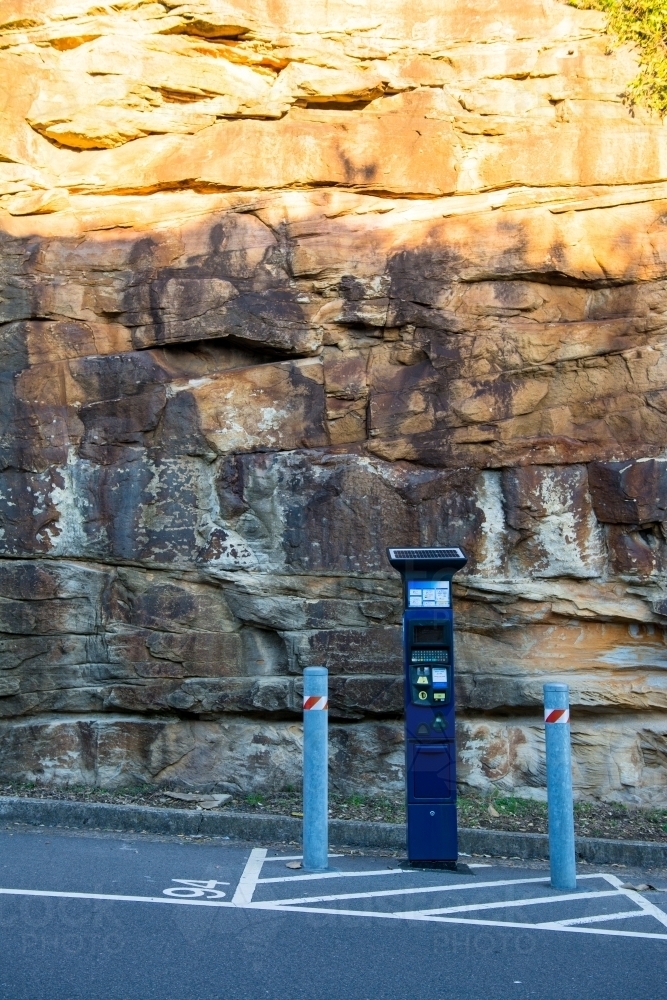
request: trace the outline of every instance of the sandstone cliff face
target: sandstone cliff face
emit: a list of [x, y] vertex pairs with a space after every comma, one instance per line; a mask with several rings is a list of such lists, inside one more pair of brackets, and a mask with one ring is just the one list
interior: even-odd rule
[[138, 779], [245, 791], [298, 780], [300, 673], [305, 664], [326, 662], [331, 674], [333, 780], [341, 789], [398, 790], [402, 781], [399, 582], [384, 560], [385, 544], [459, 544], [470, 558], [457, 584], [461, 779], [474, 786], [539, 794], [544, 785], [541, 684], [548, 675], [570, 682], [578, 794], [645, 802], [665, 801], [667, 767], [667, 125], [637, 110], [631, 116], [620, 95], [637, 70], [631, 50], [611, 48], [601, 15], [538, 0], [364, 0], [159, 3], [0, 2], [0, 372], [0, 714], [0, 776], [115, 785]]

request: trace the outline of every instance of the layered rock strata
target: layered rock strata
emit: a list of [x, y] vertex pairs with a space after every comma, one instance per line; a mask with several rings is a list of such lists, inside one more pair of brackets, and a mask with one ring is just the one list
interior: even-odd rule
[[622, 102], [637, 65], [633, 51], [613, 47], [601, 15], [547, 0], [446, 2], [283, 3], [57, 3], [0, 1], [0, 268], [0, 630], [0, 776], [117, 785], [139, 780], [248, 791], [299, 781], [301, 670], [325, 662], [331, 673], [332, 779], [341, 790], [397, 791], [403, 783], [399, 582], [383, 555], [386, 544], [461, 544], [470, 560], [457, 585], [460, 778], [476, 788], [544, 794], [541, 683], [554, 676], [571, 684], [577, 793], [643, 803], [664, 802], [667, 778], [667, 124]]

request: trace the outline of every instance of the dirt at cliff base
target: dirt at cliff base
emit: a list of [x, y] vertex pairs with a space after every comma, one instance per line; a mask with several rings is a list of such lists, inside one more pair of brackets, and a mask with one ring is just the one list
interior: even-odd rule
[[[667, 809], [651, 809], [627, 806], [618, 803], [580, 802], [575, 804], [575, 834], [579, 836], [613, 839], [667, 842]], [[529, 833], [547, 833], [547, 803], [519, 797], [484, 796], [467, 793], [458, 798], [458, 817], [460, 827], [489, 829]], [[148, 786], [131, 786], [110, 790], [72, 786], [60, 789], [49, 789], [34, 785], [13, 783], [0, 786], [0, 794], [33, 798], [172, 808], [197, 808], [197, 803], [180, 801], [167, 796], [164, 789], [155, 789]], [[405, 821], [404, 802], [398, 798], [353, 796], [349, 797], [334, 793], [330, 797], [330, 818], [373, 822], [400, 823]], [[300, 816], [302, 809], [301, 794], [296, 790], [287, 789], [270, 795], [260, 794], [234, 797], [217, 811]]]

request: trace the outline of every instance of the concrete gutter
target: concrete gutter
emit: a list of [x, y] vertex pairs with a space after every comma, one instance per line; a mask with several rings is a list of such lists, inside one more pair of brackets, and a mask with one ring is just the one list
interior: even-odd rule
[[[17, 824], [75, 829], [151, 833], [163, 835], [226, 837], [257, 843], [300, 842], [302, 822], [299, 818], [282, 815], [193, 810], [81, 802], [65, 800], [0, 796], [0, 825]], [[638, 868], [667, 868], [667, 842], [649, 842], [584, 838], [576, 838], [577, 860], [603, 865], [617, 864]], [[548, 858], [548, 839], [547, 835], [464, 828], [459, 830], [459, 845], [461, 853], [530, 860]], [[345, 820], [331, 820], [329, 824], [330, 841], [333, 845], [398, 850], [405, 850], [405, 825]]]

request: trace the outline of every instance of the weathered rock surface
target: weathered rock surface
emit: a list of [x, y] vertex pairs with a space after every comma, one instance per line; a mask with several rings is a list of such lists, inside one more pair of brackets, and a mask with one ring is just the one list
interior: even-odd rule
[[570, 683], [578, 794], [658, 803], [667, 785], [667, 124], [622, 102], [637, 65], [631, 49], [610, 47], [602, 16], [550, 0], [444, 2], [294, 3], [91, 3], [2, 0], [0, 10], [0, 526], [0, 776], [113, 785], [141, 779], [234, 791], [298, 782], [300, 674], [305, 665], [325, 662], [331, 673], [332, 777], [340, 789], [397, 790], [402, 780], [399, 583], [385, 559], [385, 545], [459, 543], [470, 559], [457, 584], [460, 777], [471, 785], [540, 795], [544, 785], [540, 685], [554, 675]]

